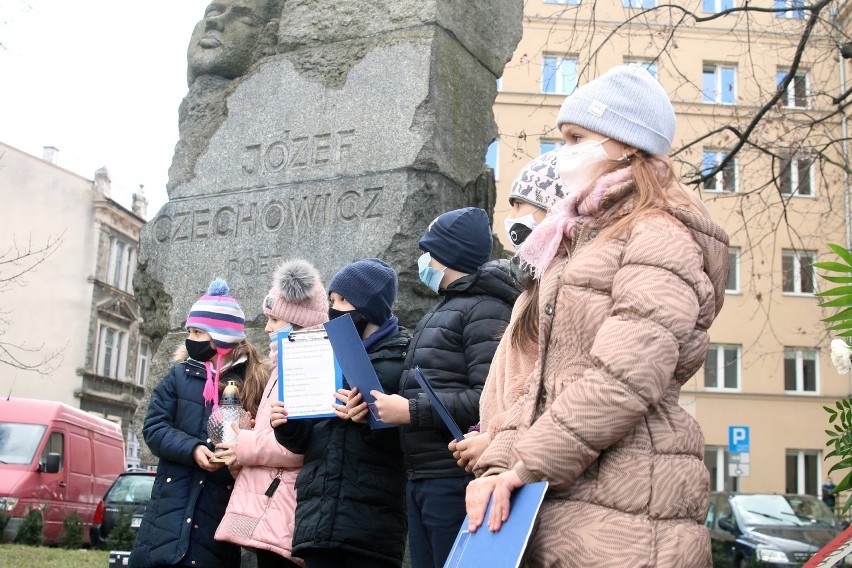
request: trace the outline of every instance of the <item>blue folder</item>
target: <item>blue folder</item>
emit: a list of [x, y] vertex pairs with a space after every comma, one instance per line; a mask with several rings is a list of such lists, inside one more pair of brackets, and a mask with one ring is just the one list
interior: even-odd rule
[[375, 397], [369, 393], [374, 390], [384, 393], [383, 389], [350, 315], [346, 314], [324, 323], [324, 325], [336, 359], [342, 371], [343, 375], [350, 387], [357, 387], [368, 407], [368, 418], [369, 424], [372, 429], [395, 427], [397, 425], [384, 423], [379, 419], [374, 406]]
[[509, 517], [497, 532], [491, 532], [487, 526], [493, 500], [489, 502], [482, 525], [473, 534], [468, 531], [468, 517], [466, 516], [445, 564], [443, 568], [517, 568], [520, 564], [540, 507], [548, 486], [547, 480], [525, 485], [514, 492], [511, 498]]
[[463, 433], [439, 398], [437, 396], [434, 390], [418, 366], [415, 366], [415, 379], [424, 391], [435, 409], [455, 439], [460, 442], [464, 439]]

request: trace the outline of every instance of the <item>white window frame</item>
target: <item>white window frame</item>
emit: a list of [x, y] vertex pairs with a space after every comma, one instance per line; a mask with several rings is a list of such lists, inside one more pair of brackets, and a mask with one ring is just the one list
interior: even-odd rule
[[[541, 84], [540, 86], [542, 94], [553, 94], [565, 96], [572, 94], [577, 89], [579, 80], [577, 74], [578, 61], [576, 56], [549, 54], [542, 55], [542, 61], [540, 79]], [[554, 73], [554, 77], [552, 90], [546, 90], [545, 70], [547, 66], [546, 62], [549, 60], [555, 61], [556, 72]], [[562, 65], [568, 62], [573, 63], [574, 67], [573, 77], [574, 81], [574, 85], [565, 85], [563, 81], [565, 73], [562, 69]]]
[[[97, 358], [96, 359], [96, 374], [120, 380], [125, 380], [127, 357], [127, 332], [102, 322], [99, 324]], [[106, 341], [108, 332], [112, 332], [115, 339], [108, 350]], [[107, 364], [106, 359], [108, 352], [110, 359], [108, 366], [108, 372], [104, 374], [104, 369]]]
[[800, 9], [805, 6], [804, 0], [774, 0], [773, 7], [777, 9], [784, 8], [792, 8], [794, 9], [784, 12], [776, 12], [776, 16], [780, 18], [793, 19], [804, 19], [808, 16], [805, 11]]
[[623, 7], [627, 8], [636, 9], [646, 9], [655, 8], [657, 4], [656, 0], [622, 0]]
[[[800, 70], [795, 73], [782, 98], [784, 108], [805, 109], [809, 107], [810, 94], [810, 87], [809, 72]], [[795, 91], [797, 84], [804, 80], [804, 99], [803, 104], [797, 104]], [[776, 76], [777, 84], [780, 86], [781, 81], [789, 74], [790, 69], [778, 69]]]
[[[736, 66], [705, 62], [702, 65], [702, 101], [707, 104], [737, 105], [738, 78]], [[733, 101], [723, 101], [723, 94], [725, 91], [722, 82], [723, 70], [729, 70], [733, 71]], [[714, 80], [714, 95], [713, 100], [706, 100], [704, 89], [704, 75], [709, 68], [713, 68]]]
[[553, 4], [574, 5], [580, 5], [581, 0], [543, 0], [543, 4]]
[[[816, 274], [812, 266], [811, 273], [812, 280], [811, 282], [812, 292], [802, 291], [802, 257], [806, 256], [810, 259], [811, 263], [816, 262], [817, 258], [816, 251], [808, 250], [802, 250], [784, 249], [782, 252], [782, 294], [787, 295], [812, 297], [818, 291], [817, 286]], [[792, 257], [793, 269], [793, 290], [784, 290], [783, 275], [783, 262], [785, 257]]]
[[729, 247], [729, 252], [730, 268], [729, 275], [733, 272], [735, 281], [735, 288], [728, 288], [726, 280], [726, 294], [737, 294], [741, 293], [741, 277], [740, 265], [741, 263], [741, 249], [738, 247]]
[[[714, 193], [737, 193], [739, 189], [739, 184], [738, 165], [735, 157], [728, 163], [733, 172], [733, 188], [729, 189], [725, 188], [725, 176], [726, 170], [723, 169], [716, 173], [713, 179], [715, 184], [715, 188], [707, 188], [706, 184], [702, 185], [702, 191]], [[702, 176], [706, 169], [705, 166], [705, 159], [707, 155], [713, 155], [714, 167], [723, 161], [728, 156], [727, 152], [713, 149], [704, 149], [702, 152]]]
[[724, 7], [723, 4], [727, 0], [710, 0], [714, 5], [713, 10], [709, 11], [705, 9], [705, 0], [702, 0], [702, 11], [705, 13], [719, 13], [723, 11], [731, 9], [736, 6], [736, 0], [728, 0], [732, 6], [729, 7]]
[[[487, 166], [492, 168], [494, 172], [494, 177], [495, 181], [499, 181], [499, 154], [500, 156], [499, 147], [499, 138], [493, 141], [488, 147], [486, 151], [485, 162]], [[488, 157], [492, 150], [493, 148], [494, 155], [494, 164], [489, 163]]]
[[[717, 446], [707, 445], [705, 448], [705, 453], [715, 452], [716, 472], [716, 478], [711, 480], [711, 487], [710, 491], [739, 491], [739, 477], [733, 477], [728, 475], [727, 461], [726, 458], [728, 453], [726, 447], [722, 446]], [[731, 479], [731, 488], [726, 490], [726, 480]]]
[[137, 256], [135, 244], [125, 239], [119, 237], [113, 236], [110, 240], [107, 281], [109, 285], [132, 294], [132, 283], [135, 272], [135, 268]]
[[[716, 350], [716, 386], [707, 386], [707, 369], [704, 370], [704, 387], [705, 391], [718, 392], [740, 392], [742, 379], [742, 350], [741, 345], [731, 344], [710, 344], [708, 347], [708, 355], [711, 350]], [[725, 363], [724, 354], [726, 349], [736, 348], [736, 387], [725, 387]]]
[[[794, 197], [809, 198], [814, 198], [815, 194], [813, 168], [814, 161], [808, 157], [798, 156], [793, 156], [787, 163], [786, 168], [784, 163], [786, 160], [782, 161], [779, 173], [779, 183], [781, 195]], [[808, 188], [810, 193], [803, 194], [799, 193], [800, 183], [800, 173], [799, 161], [807, 161]], [[782, 183], [784, 179], [789, 179], [788, 186], [790, 191], [784, 191]]]
[[790, 456], [796, 456], [797, 462], [797, 476], [796, 483], [797, 487], [796, 494], [806, 494], [806, 479], [805, 456], [810, 455], [815, 457], [816, 467], [816, 480], [815, 478], [817, 498], [821, 494], [822, 466], [822, 452], [819, 450], [805, 450], [787, 449], [785, 452], [785, 490], [787, 485], [786, 474], [786, 458]]
[[136, 382], [140, 386], [144, 386], [150, 371], [151, 353], [151, 344], [146, 341], [141, 341], [138, 348]]
[[[787, 390], [786, 385], [786, 374], [784, 377], [785, 384], [784, 389], [785, 394], [790, 394], [810, 396], [818, 396], [820, 392], [819, 353], [817, 349], [792, 347], [785, 347], [784, 352], [785, 374], [786, 372], [786, 361], [789, 359], [788, 354], [794, 351], [796, 364], [796, 388], [793, 390]], [[806, 352], [813, 357], [814, 369], [814, 391], [804, 390], [804, 361]]]
[[644, 67], [654, 78], [658, 79], [658, 69], [657, 64], [650, 60], [638, 58], [625, 58], [623, 62], [626, 65], [634, 65]]

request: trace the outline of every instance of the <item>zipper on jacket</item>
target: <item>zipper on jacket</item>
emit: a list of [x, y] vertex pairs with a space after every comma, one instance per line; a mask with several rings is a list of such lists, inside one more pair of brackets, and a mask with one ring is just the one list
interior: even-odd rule
[[279, 485], [281, 481], [281, 476], [284, 468], [279, 468], [276, 473], [275, 477], [266, 491], [265, 495], [270, 498], [273, 496]]
[[570, 252], [570, 256], [572, 259], [577, 250], [580, 246], [584, 237], [587, 226], [586, 224], [580, 223], [578, 225], [577, 236], [574, 242]]

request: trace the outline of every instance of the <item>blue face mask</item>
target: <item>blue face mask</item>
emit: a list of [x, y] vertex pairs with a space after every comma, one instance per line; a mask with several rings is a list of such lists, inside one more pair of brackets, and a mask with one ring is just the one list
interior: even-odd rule
[[269, 337], [271, 341], [276, 341], [279, 334], [284, 333], [288, 334], [292, 332], [293, 328], [292, 324], [287, 324], [279, 330], [269, 333]]
[[444, 270], [441, 270], [428, 266], [432, 259], [430, 253], [425, 252], [418, 260], [419, 277], [424, 284], [438, 294], [440, 284], [444, 276]]

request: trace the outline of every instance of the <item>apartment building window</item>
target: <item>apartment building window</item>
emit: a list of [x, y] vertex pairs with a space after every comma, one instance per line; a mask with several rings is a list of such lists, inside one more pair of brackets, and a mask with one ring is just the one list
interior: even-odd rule
[[495, 139], [489, 146], [486, 153], [485, 164], [493, 170], [495, 180], [499, 180], [499, 164], [498, 160], [499, 148], [498, 150], [499, 141]]
[[704, 462], [710, 474], [711, 491], [739, 491], [739, 477], [730, 477], [727, 466], [727, 459], [728, 453], [726, 447], [716, 446], [705, 446]]
[[576, 89], [578, 81], [577, 76], [577, 59], [563, 56], [545, 55], [543, 58], [541, 84], [542, 93], [553, 94], [569, 95]]
[[100, 328], [98, 348], [98, 361], [97, 370], [99, 370], [101, 375], [118, 379], [123, 378], [123, 366], [126, 361], [126, 350], [127, 334], [123, 331], [114, 328], [107, 325], [102, 324]]
[[580, 4], [580, 0], [544, 0], [545, 5], [546, 4], [559, 4], [574, 5], [578, 5]]
[[702, 11], [710, 13], [717, 13], [734, 8], [734, 0], [702, 0]]
[[137, 384], [143, 387], [147, 378], [149, 369], [151, 352], [151, 345], [144, 341], [140, 343], [138, 356], [137, 371]]
[[736, 100], [736, 68], [729, 66], [725, 66], [713, 64], [704, 64], [702, 82], [703, 101], [708, 103], [727, 104], [734, 104]]
[[[704, 191], [708, 191], [719, 192], [724, 191], [733, 192], [737, 192], [737, 170], [736, 159], [732, 159], [725, 164], [724, 168], [717, 172], [712, 178], [708, 178], [704, 183]], [[716, 168], [727, 156], [726, 152], [711, 150], [704, 150], [702, 157], [702, 175], [708, 174]]]
[[776, 12], [777, 17], [784, 18], [801, 19], [805, 18], [805, 12], [799, 8], [805, 7], [805, 0], [774, 0], [774, 8], [782, 10], [785, 9], [788, 11]]
[[550, 151], [555, 150], [563, 146], [564, 144], [563, 140], [545, 139], [540, 139], [540, 155]]
[[647, 9], [656, 7], [656, 0], [623, 0], [623, 7], [634, 8], [643, 8]]
[[802, 157], [796, 157], [782, 160], [779, 173], [779, 179], [780, 191], [782, 195], [799, 196], [813, 196], [812, 181], [812, 168], [813, 160]]
[[799, 294], [813, 294], [815, 291], [815, 276], [812, 264], [816, 258], [816, 253], [811, 251], [782, 250], [782, 290], [784, 293]]
[[813, 349], [786, 347], [784, 353], [784, 371], [785, 393], [814, 394], [818, 392], [817, 350]]
[[499, 93], [502, 89], [502, 77], [496, 79], [496, 89]]
[[[794, 74], [782, 99], [784, 106], [790, 107], [807, 108], [808, 86], [808, 76], [807, 72], [801, 71]], [[782, 70], [778, 69], [776, 79], [776, 86], [780, 86], [790, 73], [790, 70]]]
[[110, 238], [110, 255], [108, 265], [108, 271], [107, 282], [111, 285], [121, 290], [132, 293], [132, 282], [135, 271], [136, 259], [136, 250], [134, 246], [125, 240], [115, 237]]
[[737, 247], [729, 247], [729, 271], [726, 283], [726, 292], [731, 293], [740, 293], [740, 249]]
[[657, 67], [655, 63], [651, 61], [639, 59], [625, 59], [623, 64], [630, 65], [635, 65], [644, 67], [650, 74], [656, 78], [658, 78]]
[[818, 496], [820, 473], [821, 451], [793, 450], [787, 449], [786, 454], [786, 483], [785, 492], [792, 494], [805, 494]]
[[741, 347], [737, 345], [729, 345], [711, 344], [706, 355], [704, 369], [704, 383], [705, 389], [720, 390], [740, 390], [740, 357]]

